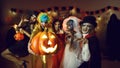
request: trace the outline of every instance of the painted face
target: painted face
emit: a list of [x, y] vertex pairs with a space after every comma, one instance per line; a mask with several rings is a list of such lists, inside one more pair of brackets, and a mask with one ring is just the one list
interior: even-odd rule
[[73, 20], [69, 20], [67, 23], [67, 30], [69, 31], [73, 30], [74, 26], [73, 28]]
[[60, 28], [60, 23], [61, 22], [57, 21], [54, 26], [55, 26], [55, 30], [58, 31]]
[[81, 27], [82, 33], [84, 34], [86, 34], [90, 33], [93, 28], [93, 25], [89, 23], [83, 23]]

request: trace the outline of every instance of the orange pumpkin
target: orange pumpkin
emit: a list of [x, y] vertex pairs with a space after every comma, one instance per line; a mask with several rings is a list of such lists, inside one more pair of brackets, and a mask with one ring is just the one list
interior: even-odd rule
[[31, 46], [30, 46], [32, 50], [34, 53], [43, 55], [46, 54], [50, 54], [55, 53], [58, 47], [58, 39], [55, 33], [51, 32], [49, 32], [43, 31], [45, 32], [40, 32], [33, 38], [31, 42]]
[[36, 54], [40, 54], [39, 49], [38, 41], [39, 41], [40, 36], [41, 32], [39, 32], [36, 36], [35, 35], [31, 41], [31, 46], [30, 47], [32, 51]]
[[24, 39], [24, 34], [23, 34], [19, 32], [17, 32], [14, 36], [15, 40], [19, 41]]

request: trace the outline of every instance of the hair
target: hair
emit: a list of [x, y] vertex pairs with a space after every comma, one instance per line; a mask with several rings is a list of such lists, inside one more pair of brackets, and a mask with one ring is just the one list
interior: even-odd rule
[[60, 24], [60, 29], [62, 29], [62, 20], [58, 19], [54, 19], [53, 24], [52, 22], [52, 27], [54, 32], [58, 32], [56, 31], [54, 26], [56, 22], [59, 22]]
[[81, 22], [80, 23], [81, 26], [83, 23], [89, 23], [93, 25], [95, 27], [97, 27], [96, 18], [93, 16], [85, 16]]
[[69, 21], [68, 19], [67, 25], [70, 21], [71, 22], [73, 23], [74, 21], [70, 19]]

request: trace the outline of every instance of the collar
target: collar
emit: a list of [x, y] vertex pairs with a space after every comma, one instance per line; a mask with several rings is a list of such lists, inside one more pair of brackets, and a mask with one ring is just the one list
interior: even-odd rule
[[83, 34], [84, 38], [89, 38], [93, 36], [97, 36], [96, 35], [95, 33], [90, 33], [92, 34], [87, 34], [84, 36]]

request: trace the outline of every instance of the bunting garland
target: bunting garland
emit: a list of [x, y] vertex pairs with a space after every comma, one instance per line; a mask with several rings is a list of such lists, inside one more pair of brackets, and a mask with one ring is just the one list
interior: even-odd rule
[[[36, 10], [32, 10], [35, 12], [42, 12], [53, 11], [51, 10], [56, 11], [70, 11], [74, 9], [75, 9], [76, 12], [81, 14], [82, 13], [84, 12], [83, 11], [85, 12], [84, 13], [85, 13], [89, 15], [93, 15], [103, 13], [108, 10], [111, 9], [116, 11], [120, 11], [120, 8], [119, 7], [109, 6], [106, 7], [98, 10], [92, 11], [85, 11], [84, 10], [80, 11], [82, 10], [79, 8], [78, 8], [71, 6], [67, 7], [63, 6], [64, 7], [60, 7], [54, 6], [56, 7], [44, 9]], [[24, 10], [13, 8], [9, 9], [13, 12], [20, 13], [24, 13], [26, 11]]]

